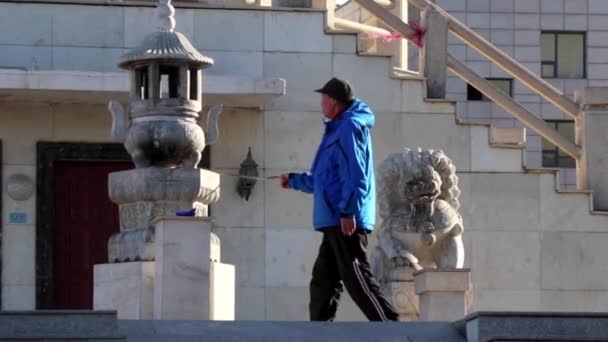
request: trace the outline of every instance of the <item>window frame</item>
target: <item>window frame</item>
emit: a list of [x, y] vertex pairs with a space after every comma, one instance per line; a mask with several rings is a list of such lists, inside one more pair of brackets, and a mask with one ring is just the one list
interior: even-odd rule
[[[556, 146], [551, 150], [545, 150], [542, 145], [545, 139], [541, 137], [541, 164], [543, 168], [563, 168], [572, 169], [576, 167], [576, 160], [570, 156], [566, 155], [569, 158], [574, 160], [574, 166], [566, 166], [560, 165], [560, 149]], [[559, 124], [570, 123], [568, 124], [573, 124], [575, 130], [576, 129], [575, 125], [575, 121], [571, 120], [557, 119], [546, 119], [545, 122], [551, 126], [556, 130], [559, 130]], [[544, 158], [545, 154], [553, 154], [554, 162], [555, 160], [555, 165], [550, 166], [544, 165]]]
[[[492, 100], [488, 98], [484, 95], [472, 85], [468, 83], [467, 84], [467, 101], [484, 102], [492, 102]], [[509, 91], [506, 95], [512, 98], [513, 96], [514, 79], [512, 78], [489, 77], [484, 79], [490, 82], [495, 81], [509, 81]], [[481, 98], [478, 100], [470, 99], [469, 97], [471, 89], [481, 94]], [[493, 84], [496, 88], [497, 86]]]
[[[540, 72], [541, 78], [548, 79], [587, 79], [587, 31], [553, 30], [541, 30], [540, 35], [540, 40], [541, 44], [539, 44], [541, 61], [541, 68]], [[559, 57], [558, 53], [559, 49], [559, 41], [558, 36], [561, 34], [575, 34], [582, 35], [583, 41], [583, 73], [582, 77], [570, 78], [558, 77], [559, 63]], [[542, 34], [552, 34], [554, 38], [554, 51], [555, 61], [546, 61], [542, 59]], [[553, 76], [544, 76], [543, 71], [543, 66], [552, 64], [553, 68]]]

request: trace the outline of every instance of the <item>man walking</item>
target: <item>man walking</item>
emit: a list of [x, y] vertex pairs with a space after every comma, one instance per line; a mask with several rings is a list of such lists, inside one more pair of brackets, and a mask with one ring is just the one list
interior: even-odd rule
[[333, 78], [317, 91], [322, 94], [321, 106], [324, 115], [325, 131], [310, 172], [285, 174], [281, 176], [281, 184], [283, 188], [289, 188], [313, 194], [314, 206], [313, 223], [316, 230], [323, 233], [323, 239], [313, 269], [310, 287], [310, 318], [314, 321], [334, 321], [339, 301], [344, 285], [352, 298], [370, 321], [398, 321], [398, 314], [382, 294], [378, 284], [371, 272], [366, 252], [367, 244], [367, 234], [372, 232], [375, 221], [375, 187], [371, 135], [371, 129], [374, 124], [374, 115], [368, 106], [358, 99], [354, 98], [351, 86], [344, 80]]

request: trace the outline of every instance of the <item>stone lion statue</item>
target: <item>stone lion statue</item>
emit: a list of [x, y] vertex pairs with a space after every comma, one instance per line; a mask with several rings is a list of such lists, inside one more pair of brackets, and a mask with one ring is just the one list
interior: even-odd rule
[[455, 168], [451, 160], [441, 151], [418, 149], [408, 149], [389, 155], [381, 164], [378, 170], [378, 192], [379, 214], [383, 222], [378, 231], [379, 243], [372, 253], [372, 264], [374, 273], [381, 284], [385, 285], [390, 282], [411, 281], [415, 271], [425, 268], [462, 268], [464, 261], [464, 249], [462, 239], [463, 225], [461, 216], [458, 212], [460, 192]]

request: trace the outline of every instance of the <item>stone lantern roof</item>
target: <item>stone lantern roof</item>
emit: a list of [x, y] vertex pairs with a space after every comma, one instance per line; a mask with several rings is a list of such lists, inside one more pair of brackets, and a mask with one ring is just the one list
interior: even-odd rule
[[160, 31], [149, 34], [138, 48], [122, 56], [118, 66], [126, 69], [141, 62], [151, 60], [170, 60], [178, 62], [185, 62], [202, 69], [213, 65], [214, 61], [209, 57], [205, 56], [195, 49], [184, 35], [178, 32], [170, 31]]
[[157, 9], [157, 15], [159, 19], [159, 30], [148, 35], [140, 46], [134, 50], [122, 56], [119, 65], [122, 68], [127, 69], [131, 68], [136, 64], [152, 60], [162, 60], [188, 64], [201, 69], [212, 66], [214, 62], [212, 58], [205, 56], [195, 49], [187, 38], [183, 34], [174, 31], [175, 27], [175, 21], [174, 16], [175, 10], [170, 0], [160, 0]]

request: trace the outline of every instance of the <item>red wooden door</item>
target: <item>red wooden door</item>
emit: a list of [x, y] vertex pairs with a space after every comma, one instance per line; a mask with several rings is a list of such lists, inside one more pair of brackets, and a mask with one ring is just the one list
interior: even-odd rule
[[132, 162], [90, 161], [61, 161], [54, 164], [54, 237], [53, 264], [54, 300], [56, 309], [92, 309], [93, 295], [93, 265], [107, 262], [107, 242], [109, 237], [119, 230], [118, 207], [109, 200], [107, 184], [108, 173], [133, 168]]

